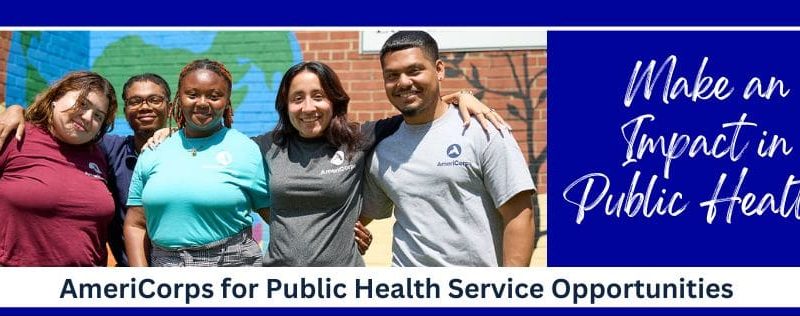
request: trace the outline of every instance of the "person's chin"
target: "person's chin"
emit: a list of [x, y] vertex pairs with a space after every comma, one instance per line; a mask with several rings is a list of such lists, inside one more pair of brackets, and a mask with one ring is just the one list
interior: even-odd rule
[[399, 110], [404, 116], [414, 116], [418, 115], [421, 111], [421, 107], [417, 106], [407, 106]]
[[137, 134], [142, 134], [151, 135], [160, 128], [158, 128], [155, 126], [131, 126], [132, 130]]
[[91, 139], [91, 138], [79, 136], [77, 135], [68, 135], [70, 136], [63, 137], [62, 140], [63, 142], [74, 145], [79, 145], [87, 143], [92, 140]]

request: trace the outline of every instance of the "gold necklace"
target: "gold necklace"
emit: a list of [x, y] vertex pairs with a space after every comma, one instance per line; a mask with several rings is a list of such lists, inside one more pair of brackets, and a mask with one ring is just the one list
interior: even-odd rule
[[[191, 153], [192, 157], [196, 157], [197, 155], [199, 146], [196, 146], [194, 142], [191, 141], [191, 137], [190, 139], [187, 135], [186, 138], [186, 139], [190, 146], [192, 146], [193, 147], [189, 150], [187, 150]], [[202, 150], [201, 148], [200, 150]]]
[[[195, 144], [191, 141], [189, 136], [185, 134], [187, 133], [184, 129], [184, 135], [187, 141], [193, 148], [189, 151], [192, 155], [192, 157], [196, 157], [197, 155], [198, 150], [199, 146], [195, 146]], [[208, 137], [209, 137], [218, 131], [222, 129], [223, 126], [220, 124], [217, 129], [214, 130]], [[203, 150], [201, 147], [199, 150]]]

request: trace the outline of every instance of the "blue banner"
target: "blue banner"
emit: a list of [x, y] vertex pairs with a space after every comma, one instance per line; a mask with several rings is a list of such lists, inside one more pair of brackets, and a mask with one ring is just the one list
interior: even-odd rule
[[800, 92], [800, 62], [795, 44], [800, 38], [800, 32], [652, 32], [549, 32], [549, 165], [550, 169], [549, 228], [549, 266], [800, 266], [800, 252], [794, 250], [793, 241], [800, 226], [800, 147], [800, 125], [795, 123], [800, 114], [796, 94]]

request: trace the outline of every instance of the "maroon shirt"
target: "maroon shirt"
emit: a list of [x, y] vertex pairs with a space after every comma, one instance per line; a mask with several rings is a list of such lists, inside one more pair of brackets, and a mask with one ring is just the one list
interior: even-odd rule
[[59, 142], [48, 131], [27, 123], [24, 141], [19, 144], [14, 138], [4, 147], [0, 148], [0, 265], [11, 266], [102, 266], [106, 264], [107, 256], [106, 244], [109, 224], [114, 214], [114, 200], [106, 186], [107, 164], [103, 155], [97, 145], [71, 145]]

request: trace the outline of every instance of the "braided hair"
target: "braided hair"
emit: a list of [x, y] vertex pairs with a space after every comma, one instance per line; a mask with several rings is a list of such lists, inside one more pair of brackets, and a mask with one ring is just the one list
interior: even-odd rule
[[170, 112], [170, 118], [174, 119], [180, 129], [186, 125], [186, 121], [181, 108], [181, 100], [180, 96], [182, 92], [182, 82], [185, 76], [194, 71], [203, 69], [211, 71], [223, 78], [227, 84], [228, 92], [228, 104], [224, 110], [223, 114], [224, 126], [230, 128], [233, 123], [233, 112], [230, 97], [232, 90], [232, 76], [228, 69], [220, 62], [207, 59], [200, 59], [192, 61], [181, 70], [178, 81], [178, 87], [175, 94], [174, 103]]

